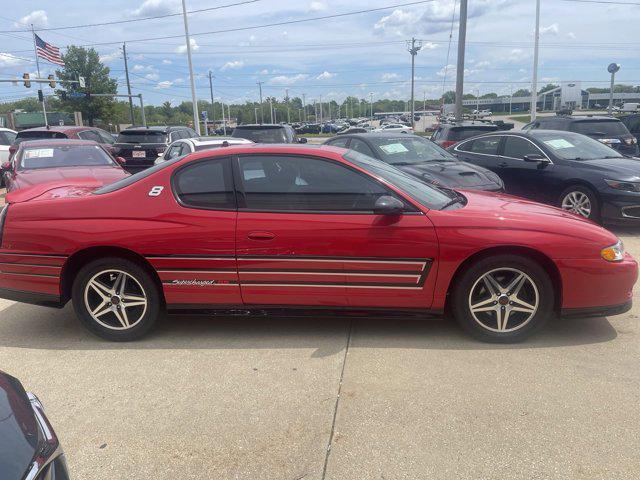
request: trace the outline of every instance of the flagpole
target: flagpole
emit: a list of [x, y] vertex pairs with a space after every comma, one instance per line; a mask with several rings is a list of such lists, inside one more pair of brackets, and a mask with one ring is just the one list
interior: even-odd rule
[[[37, 49], [36, 36], [33, 23], [31, 24], [33, 39], [34, 47], [34, 51], [36, 63], [37, 68], [38, 78], [41, 78], [39, 66], [39, 62], [38, 58]], [[44, 93], [42, 99], [42, 106], [44, 118], [45, 126], [48, 126], [48, 122], [46, 109], [45, 102]], [[39, 90], [41, 85], [38, 83]]]

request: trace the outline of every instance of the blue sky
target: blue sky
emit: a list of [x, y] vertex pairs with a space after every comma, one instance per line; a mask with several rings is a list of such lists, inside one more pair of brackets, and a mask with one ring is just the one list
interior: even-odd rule
[[[456, 43], [452, 44], [447, 63], [447, 54], [454, 0], [444, 0], [319, 21], [197, 36], [201, 32], [245, 27], [388, 6], [410, 0], [262, 0], [250, 4], [191, 14], [189, 19], [194, 45], [194, 66], [199, 98], [209, 99], [207, 71], [214, 72], [214, 97], [235, 103], [258, 98], [257, 81], [263, 81], [263, 94], [283, 97], [287, 88], [291, 97], [306, 94], [308, 102], [318, 98], [341, 100], [348, 95], [379, 98], [409, 98], [410, 58], [404, 42], [413, 36], [424, 41], [416, 60], [416, 98], [438, 98], [442, 92], [445, 66], [447, 71], [445, 90], [453, 89], [455, 78]], [[617, 79], [640, 85], [640, 43], [633, 34], [640, 19], [640, 8], [633, 6], [580, 3], [561, 0], [542, 0], [541, 17], [540, 83], [581, 80], [584, 86], [608, 86], [606, 67], [611, 61], [623, 65]], [[140, 42], [141, 38], [184, 34], [181, 16], [116, 25], [40, 32], [42, 39], [57, 46], [102, 44], [95, 47], [119, 81], [121, 93], [125, 91], [123, 59], [118, 45], [102, 43], [127, 41], [133, 93], [142, 93], [146, 104], [159, 104], [167, 100], [175, 104], [191, 99], [184, 38]], [[470, 0], [464, 85], [466, 93], [509, 93], [510, 89], [527, 88], [531, 75], [535, 5], [534, 0]], [[181, 12], [180, 0], [43, 1], [23, 0], [0, 15], [0, 79], [35, 71], [30, 34], [23, 32], [25, 23], [48, 28], [131, 19]], [[0, 84], [0, 103], [35, 94], [35, 88], [26, 89], [22, 85]], [[188, 11], [235, 3], [239, 0], [187, 0]], [[55, 70], [55, 66], [41, 62], [43, 77]], [[454, 17], [453, 40], [457, 37], [457, 21]]]

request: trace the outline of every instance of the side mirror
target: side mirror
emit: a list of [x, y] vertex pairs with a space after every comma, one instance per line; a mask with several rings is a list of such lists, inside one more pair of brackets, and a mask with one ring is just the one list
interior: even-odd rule
[[0, 167], [3, 173], [6, 172], [8, 172], [12, 170], [12, 166], [11, 162], [10, 162], [6, 161], [8, 162], [3, 162]]
[[543, 163], [548, 163], [548, 159], [543, 155], [541, 154], [528, 154], [530, 155], [526, 155], [523, 157], [524, 161], [528, 162]]
[[302, 137], [298, 139], [298, 143], [302, 143], [303, 144], [308, 142], [307, 138], [306, 137]]
[[376, 201], [374, 205], [374, 213], [378, 215], [401, 215], [404, 209], [404, 205], [402, 201], [392, 196], [386, 195], [381, 195]]
[[115, 157], [116, 162], [121, 165], [125, 165], [126, 163], [126, 159], [120, 156], [116, 156], [118, 157]]

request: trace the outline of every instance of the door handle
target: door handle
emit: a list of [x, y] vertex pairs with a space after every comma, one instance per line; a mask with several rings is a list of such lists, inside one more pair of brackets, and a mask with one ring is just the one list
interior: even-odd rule
[[276, 236], [274, 233], [266, 231], [256, 231], [248, 233], [247, 238], [251, 239], [252, 240], [271, 240], [275, 238]]
[[497, 166], [501, 168], [505, 168], [508, 167], [509, 164], [506, 162], [502, 162], [497, 165]]

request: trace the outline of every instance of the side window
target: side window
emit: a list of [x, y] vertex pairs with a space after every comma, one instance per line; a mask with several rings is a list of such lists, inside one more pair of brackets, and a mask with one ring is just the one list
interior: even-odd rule
[[375, 155], [371, 148], [363, 141], [356, 138], [352, 138], [349, 148], [358, 152], [369, 156], [375, 158]]
[[171, 143], [181, 138], [178, 131], [171, 131], [169, 135], [169, 143]]
[[502, 137], [498, 136], [489, 136], [491, 137], [476, 138], [473, 142], [468, 151], [478, 154], [484, 154], [497, 155], [498, 149], [499, 144]]
[[510, 136], [506, 136], [503, 155], [509, 157], [523, 159], [525, 155], [536, 154], [541, 156], [542, 152], [538, 148], [529, 141], [520, 137]]
[[347, 148], [347, 145], [349, 138], [338, 138], [336, 139], [331, 141], [327, 143], [327, 145], [344, 148]]
[[636, 135], [640, 133], [640, 116], [636, 116], [638, 117], [632, 117], [626, 122], [625, 122], [630, 132], [636, 134]]
[[370, 213], [373, 209], [375, 202], [381, 195], [394, 195], [386, 187], [371, 179], [342, 165], [317, 158], [290, 156], [256, 156], [241, 157], [240, 162], [241, 177], [243, 182], [247, 208], [252, 210], [269, 211], [362, 212]]
[[165, 155], [165, 159], [169, 160], [178, 156], [179, 156], [182, 145], [182, 141], [174, 144], [170, 146]]
[[197, 208], [212, 209], [236, 209], [236, 207], [230, 158], [217, 158], [189, 164], [175, 172], [172, 182], [175, 194], [183, 205]]
[[81, 139], [86, 140], [94, 141], [98, 143], [103, 143], [103, 142], [99, 135], [95, 131], [91, 130], [85, 130], [87, 131], [82, 131], [78, 133], [78, 135]]
[[8, 131], [0, 131], [0, 145], [12, 145], [15, 140], [16, 136], [16, 134], [12, 132]]
[[463, 142], [456, 146], [455, 149], [460, 151], [467, 152], [471, 152], [474, 141], [475, 140], [471, 140], [469, 141]]
[[179, 151], [179, 156], [185, 155], [191, 153], [191, 150], [189, 144], [186, 142], [181, 142], [181, 147]]
[[108, 132], [101, 130], [96, 130], [97, 135], [101, 138], [101, 142], [100, 143], [112, 144], [116, 143], [114, 137], [109, 134]]

